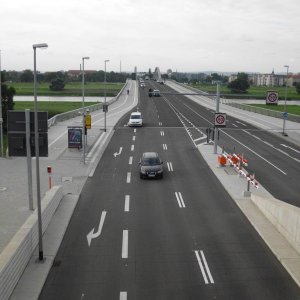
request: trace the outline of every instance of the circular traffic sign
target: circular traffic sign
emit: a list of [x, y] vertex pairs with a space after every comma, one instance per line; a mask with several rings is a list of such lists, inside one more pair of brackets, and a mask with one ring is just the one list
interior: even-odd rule
[[222, 115], [218, 115], [216, 118], [216, 123], [222, 125], [220, 124], [224, 124], [225, 120], [225, 117]]
[[268, 94], [268, 101], [272, 103], [279, 101], [278, 100], [278, 94], [274, 92], [272, 92]]

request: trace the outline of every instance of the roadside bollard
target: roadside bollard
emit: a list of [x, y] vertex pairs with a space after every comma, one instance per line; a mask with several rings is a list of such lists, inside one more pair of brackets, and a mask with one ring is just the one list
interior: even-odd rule
[[48, 185], [49, 191], [51, 189], [52, 185], [51, 175], [52, 171], [52, 167], [50, 166], [48, 166], [47, 169], [48, 174], [49, 174], [48, 181]]

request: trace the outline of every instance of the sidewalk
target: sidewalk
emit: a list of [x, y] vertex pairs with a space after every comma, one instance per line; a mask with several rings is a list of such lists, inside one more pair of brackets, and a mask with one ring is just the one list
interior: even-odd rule
[[[110, 111], [107, 120], [107, 132], [103, 133], [103, 112], [92, 112], [93, 128], [88, 133], [88, 152], [86, 165], [79, 161], [83, 158], [80, 151], [67, 149], [67, 137], [64, 133], [68, 126], [81, 124], [81, 117], [57, 124], [49, 130], [49, 158], [40, 158], [41, 182], [41, 191], [43, 196], [48, 188], [48, 175], [46, 171], [47, 166], [51, 165], [53, 170], [52, 181], [54, 185], [62, 185], [64, 196], [48, 228], [43, 237], [45, 263], [37, 263], [38, 251], [37, 248], [10, 299], [16, 300], [37, 299], [49, 272], [63, 236], [80, 194], [82, 188], [87, 178], [93, 174], [93, 169], [97, 164], [114, 131], [114, 126], [121, 116], [137, 104], [137, 88], [134, 82], [130, 82], [130, 95], [134, 95], [133, 101], [123, 108], [121, 104], [126, 97], [125, 92], [119, 100], [109, 107]], [[0, 254], [18, 229], [33, 212], [28, 211], [27, 188], [26, 159], [22, 158], [0, 159], [0, 186], [6, 187], [6, 191], [0, 192], [0, 223], [1, 227], [0, 236]], [[236, 175], [234, 179], [218, 166], [216, 154], [212, 154], [212, 146], [203, 144], [199, 146], [199, 150], [212, 170], [226, 189], [255, 227], [256, 229], [261, 225], [266, 234], [280, 243], [282, 250], [283, 244], [287, 251], [288, 258], [298, 263], [293, 265], [297, 267], [300, 262], [299, 256], [266, 219], [250, 199], [242, 196], [242, 192], [245, 187], [245, 182]], [[247, 121], [259, 122], [259, 115], [238, 110], [230, 107], [229, 113], [244, 117], [247, 113]], [[273, 118], [268, 120], [264, 117], [261, 126], [278, 126]], [[212, 108], [215, 102], [211, 100], [201, 100], [201, 106], [205, 103]], [[300, 143], [300, 125], [293, 136]], [[268, 192], [261, 187], [256, 192], [263, 196], [267, 196]], [[226, 109], [225, 105], [221, 105], [221, 110]], [[1, 254], [0, 256], [0, 272], [1, 270]], [[294, 124], [286, 124], [292, 127]]]

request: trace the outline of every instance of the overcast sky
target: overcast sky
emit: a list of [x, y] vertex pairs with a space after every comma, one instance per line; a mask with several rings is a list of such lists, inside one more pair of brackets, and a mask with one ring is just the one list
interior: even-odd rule
[[90, 60], [85, 61], [85, 69], [104, 70], [104, 59], [111, 60], [107, 64], [107, 71], [120, 71], [120, 60], [123, 71], [133, 71], [136, 65], [139, 71], [147, 71], [158, 66], [163, 73], [169, 68], [174, 71], [183, 72], [215, 71], [226, 72], [240, 71], [270, 73], [274, 67], [275, 73], [286, 72], [284, 65], [289, 65], [292, 73], [300, 72], [300, 0], [294, 0], [89, 0], [6, 0], [1, 3], [0, 16], [0, 42], [2, 70], [16, 70], [33, 69], [33, 44], [45, 42], [50, 46], [45, 50], [37, 50], [37, 65], [39, 71], [51, 71], [79, 69], [82, 57], [90, 55]]

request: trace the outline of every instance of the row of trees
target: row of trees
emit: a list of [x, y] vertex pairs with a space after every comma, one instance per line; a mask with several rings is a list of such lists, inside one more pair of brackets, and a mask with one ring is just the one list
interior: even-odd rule
[[5, 77], [3, 73], [4, 72], [0, 72], [1, 80], [1, 90], [2, 96], [1, 94], [2, 100], [2, 112], [3, 124], [3, 128], [4, 132], [7, 132], [7, 114], [8, 110], [13, 110], [14, 103], [13, 101], [13, 97], [16, 93], [16, 91], [13, 87], [9, 87], [5, 84], [2, 82], [5, 82]]
[[[66, 83], [69, 82], [81, 82], [82, 78], [81, 72], [77, 72], [73, 73], [69, 72], [57, 71], [59, 72], [53, 72], [37, 73], [37, 82], [50, 82], [49, 88], [56, 91], [63, 90]], [[28, 69], [21, 72], [13, 71], [2, 71], [7, 81], [14, 82], [33, 82], [34, 78], [33, 70]], [[130, 74], [126, 73], [116, 73], [112, 71], [110, 72], [106, 72], [106, 82], [125, 82], [127, 78], [131, 76]], [[102, 71], [93, 71], [95, 72], [87, 71], [85, 73], [85, 80], [89, 82], [103, 82], [105, 77], [105, 72], [101, 70]]]
[[[81, 81], [81, 75], [79, 71], [76, 75], [63, 71], [59, 71], [57, 72], [47, 72], [43, 73], [37, 72], [37, 80], [40, 82], [50, 82], [55, 79], [60, 78], [66, 83], [72, 81], [72, 82]], [[20, 72], [16, 71], [2, 71], [7, 81], [16, 82], [33, 82], [33, 71], [28, 69]], [[110, 72], [106, 72], [106, 80], [109, 82], [125, 82], [127, 78], [131, 76], [131, 74], [125, 73], [117, 73], [112, 71]], [[100, 70], [95, 72], [87, 71], [85, 73], [85, 79], [90, 82], [99, 82], [104, 81], [104, 71]]]

